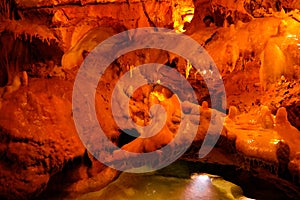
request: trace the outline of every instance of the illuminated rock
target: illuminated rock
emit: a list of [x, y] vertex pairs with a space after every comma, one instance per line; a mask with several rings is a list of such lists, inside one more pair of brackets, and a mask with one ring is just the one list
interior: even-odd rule
[[208, 102], [207, 101], [203, 101], [202, 104], [202, 108], [203, 110], [207, 110], [209, 107], [208, 106]]
[[[237, 45], [235, 43], [231, 42], [226, 45], [224, 56], [224, 63], [226, 63], [228, 65], [228, 70], [230, 73], [234, 71], [237, 62], [239, 57], [239, 49]], [[227, 67], [225, 67], [225, 73], [227, 68]]]
[[63, 10], [59, 10], [55, 11], [55, 12], [52, 18], [52, 24], [55, 26], [67, 25], [68, 23], [68, 19], [66, 15], [65, 15]]
[[26, 71], [23, 71], [22, 74], [21, 79], [23, 87], [24, 86], [28, 86], [28, 75]]
[[98, 29], [94, 29], [86, 34], [85, 37], [78, 41], [79, 42], [68, 51], [66, 52], [62, 58], [62, 64], [63, 68], [67, 69], [71, 69], [75, 67], [79, 68], [85, 58], [81, 55], [83, 51], [88, 51], [89, 53], [93, 49], [101, 42], [113, 35], [117, 33], [114, 29], [110, 28], [96, 28]]
[[19, 90], [19, 89], [21, 85], [21, 78], [19, 74], [16, 74], [14, 77], [12, 84], [9, 85], [5, 87], [4, 92], [3, 91], [2, 97], [4, 98], [8, 95]]
[[228, 116], [229, 119], [233, 121], [236, 121], [238, 113], [238, 109], [234, 106], [230, 106]]
[[261, 86], [263, 90], [267, 90], [268, 89], [268, 85], [276, 82], [285, 72], [286, 58], [283, 52], [275, 41], [269, 40], [264, 50], [263, 54], [262, 52], [261, 58], [262, 62], [260, 70], [260, 78]]
[[[0, 147], [1, 155], [6, 155], [6, 161], [1, 158], [1, 172], [0, 185], [1, 194], [11, 199], [20, 198], [28, 198], [35, 194], [41, 193], [44, 189], [52, 175], [61, 171], [67, 162], [72, 162], [73, 159], [82, 157], [84, 153], [84, 148], [77, 134], [71, 115], [71, 105], [70, 100], [64, 99], [58, 96], [65, 95], [67, 99], [71, 97], [67, 90], [71, 90], [72, 85], [64, 82], [64, 87], [57, 88], [56, 84], [36, 80], [32, 80], [29, 87], [22, 87], [12, 95], [7, 95], [8, 100], [4, 99], [0, 117], [0, 133], [8, 140], [1, 140]], [[44, 88], [46, 84], [48, 89], [45, 93], [40, 93], [36, 91], [40, 89]], [[51, 108], [56, 107], [56, 109]]]
[[276, 114], [276, 118], [275, 119], [276, 125], [282, 125], [289, 124], [289, 121], [288, 121], [286, 108], [282, 107], [278, 109]]
[[274, 126], [274, 119], [271, 113], [271, 112], [267, 106], [261, 106], [259, 119], [257, 120], [261, 123], [262, 127], [263, 128], [268, 129], [272, 129]]
[[[187, 7], [174, 8], [177, 1], [103, 0], [76, 0], [44, 1], [15, 0], [0, 2], [0, 47], [0, 86], [6, 86], [5, 98], [0, 100], [0, 129], [1, 135], [0, 154], [3, 158], [0, 163], [2, 175], [0, 179], [1, 195], [11, 199], [32, 197], [44, 191], [50, 179], [56, 187], [71, 193], [99, 190], [114, 179], [118, 173], [98, 163], [93, 158], [84, 156], [85, 149], [78, 138], [73, 124], [70, 101], [72, 93], [72, 82], [81, 63], [98, 43], [115, 34], [128, 29], [151, 26], [183, 29], [184, 21], [190, 20], [193, 6], [190, 1], [177, 2]], [[190, 24], [185, 27], [195, 40], [205, 47], [219, 68], [232, 73], [223, 74], [229, 105], [235, 106], [230, 108], [226, 120], [235, 123], [226, 123], [217, 147], [225, 151], [229, 149], [243, 161], [233, 163], [248, 170], [262, 169], [275, 175], [288, 164], [293, 174], [299, 176], [299, 131], [289, 123], [288, 119], [299, 128], [299, 60], [300, 56], [298, 47], [299, 23], [299, 11], [287, 12], [283, 11], [300, 7], [298, 1], [286, 0], [278, 4], [270, 0], [258, 1], [194, 0], [195, 14]], [[211, 121], [215, 123], [217, 116], [223, 114], [208, 107], [209, 94], [201, 75], [213, 72], [208, 69], [192, 74], [194, 70], [190, 66], [186, 69], [186, 61], [174, 55], [160, 51], [139, 50], [117, 60], [100, 79], [96, 92], [96, 109], [98, 120], [107, 136], [113, 143], [119, 145], [120, 132], [111, 113], [111, 104], [120, 110], [129, 109], [134, 122], [140, 125], [147, 125], [150, 120], [149, 108], [156, 103], [164, 106], [167, 112], [167, 122], [157, 134], [147, 139], [138, 138], [124, 145], [124, 149], [134, 152], [149, 152], [154, 151], [168, 144], [177, 132], [180, 122], [186, 127], [192, 124], [200, 124], [194, 143], [201, 143], [205, 137]], [[110, 97], [116, 82], [126, 72], [141, 64], [155, 62], [162, 64], [168, 62], [177, 70], [187, 77], [193, 86], [202, 106], [186, 101], [182, 103], [182, 114], [179, 109], [178, 98], [169, 90], [158, 86], [148, 85], [135, 91], [130, 87], [122, 89], [117, 88], [120, 98], [126, 98], [133, 92], [129, 106], [119, 101], [111, 102]], [[14, 76], [17, 71], [27, 71], [30, 81], [28, 87], [21, 87], [18, 81], [14, 81]], [[211, 94], [218, 93], [217, 98], [210, 96], [212, 101], [219, 101], [218, 86], [214, 86]], [[71, 182], [66, 184], [55, 182], [57, 175]], [[131, 75], [133, 79], [143, 78], [148, 73], [146, 69], [138, 76]], [[116, 117], [123, 119], [121, 123], [127, 125], [128, 119], [116, 112]], [[178, 86], [177, 80], [172, 80], [172, 90]], [[128, 35], [128, 41], [132, 42], [137, 35]], [[260, 114], [256, 113], [260, 105], [267, 105], [271, 109], [261, 106]], [[274, 126], [272, 114], [278, 110]], [[164, 78], [168, 79], [172, 77], [169, 72], [165, 72]], [[263, 88], [266, 92], [258, 90], [260, 81]], [[262, 64], [259, 81], [259, 69], [261, 60]], [[25, 79], [23, 85], [28, 86]], [[282, 73], [285, 78], [280, 80]]]

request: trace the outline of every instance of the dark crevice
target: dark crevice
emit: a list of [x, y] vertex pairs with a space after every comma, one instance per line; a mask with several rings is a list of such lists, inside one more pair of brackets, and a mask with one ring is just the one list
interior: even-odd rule
[[8, 84], [12, 81], [12, 77], [17, 73], [23, 71], [27, 71], [32, 64], [40, 62], [44, 63], [51, 60], [56, 64], [60, 66], [61, 64], [61, 59], [63, 55], [63, 52], [55, 41], [45, 42], [38, 38], [34, 36], [30, 39], [25, 36], [25, 34], [19, 35], [16, 39], [11, 32], [6, 31], [1, 34], [0, 40], [0, 44], [3, 48], [0, 49], [0, 88]]
[[20, 16], [16, 7], [15, 1], [13, 0], [1, 0], [0, 5], [0, 19], [1, 17], [1, 16], [7, 19], [16, 20], [20, 20], [21, 18], [21, 16]]
[[151, 19], [147, 12], [145, 2], [142, 2], [143, 10], [144, 13], [150, 25], [150, 26], [155, 28], [156, 31], [157, 29], [157, 28], [155, 24]]
[[213, 33], [210, 38], [207, 39], [202, 46], [205, 48], [210, 42], [216, 39], [217, 39], [218, 35], [218, 31], [217, 31]]
[[7, 58], [5, 58], [5, 55], [3, 59], [0, 59], [0, 87], [3, 87], [7, 85], [8, 83], [9, 77], [8, 70], [8, 66], [6, 60], [7, 62]]

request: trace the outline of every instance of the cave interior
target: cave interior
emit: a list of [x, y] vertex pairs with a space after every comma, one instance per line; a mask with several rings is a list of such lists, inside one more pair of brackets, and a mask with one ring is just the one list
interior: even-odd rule
[[[201, 183], [207, 178], [226, 195], [226, 199], [240, 199], [224, 190], [226, 182], [215, 182], [221, 177], [238, 185], [244, 190], [244, 196], [255, 199], [277, 199], [251, 187], [267, 185], [281, 192], [278, 199], [300, 199], [300, 41], [300, 2], [296, 0], [48, 0], [1, 0], [0, 8], [0, 199], [7, 199], [95, 199], [85, 195], [102, 190], [98, 199], [157, 199], [153, 194], [133, 198], [138, 189], [130, 189], [130, 180], [140, 182], [148, 179], [154, 183], [165, 181], [156, 176], [194, 179], [196, 173], [208, 173], [198, 177]], [[146, 173], [143, 178], [127, 174], [129, 160], [137, 160], [136, 154], [143, 155], [153, 152], [159, 164], [151, 163], [156, 175], [149, 178]], [[177, 161], [168, 167], [160, 163], [174, 155]], [[99, 141], [99, 130], [94, 126], [99, 126], [110, 145]], [[199, 199], [193, 191], [189, 196], [173, 197], [169, 199]], [[210, 142], [214, 144], [202, 157], [202, 145]], [[186, 41], [194, 41], [198, 49], [181, 42], [183, 37]], [[188, 166], [188, 174], [184, 175], [180, 172], [182, 164]], [[110, 63], [100, 73], [97, 67], [106, 62]], [[100, 44], [105, 45], [105, 51], [101, 52]], [[172, 32], [159, 34], [161, 29]], [[96, 80], [96, 85], [92, 86], [92, 80]], [[165, 109], [162, 116], [160, 108]], [[130, 49], [131, 44], [137, 48]], [[155, 63], [154, 67], [146, 66]], [[136, 166], [129, 166], [130, 170]]]

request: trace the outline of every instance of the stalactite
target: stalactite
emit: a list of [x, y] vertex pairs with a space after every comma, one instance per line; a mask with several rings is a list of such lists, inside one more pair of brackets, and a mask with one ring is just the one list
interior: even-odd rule
[[278, 163], [272, 162], [267, 161], [259, 159], [259, 158], [248, 157], [242, 154], [238, 153], [238, 157], [240, 158], [241, 168], [245, 170], [250, 171], [258, 169], [262, 169], [267, 171], [270, 173], [278, 176], [278, 167], [279, 167]]
[[7, 0], [4, 0], [0, 2], [0, 16], [4, 18], [9, 18], [10, 14], [10, 8], [9, 4]]
[[21, 18], [17, 10], [14, 0], [2, 0], [0, 3], [0, 18], [15, 20], [19, 20]]

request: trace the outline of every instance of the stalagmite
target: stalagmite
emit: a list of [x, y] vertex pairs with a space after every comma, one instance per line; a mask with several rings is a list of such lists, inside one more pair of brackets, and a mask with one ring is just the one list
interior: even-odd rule
[[287, 113], [286, 108], [282, 107], [278, 109], [276, 114], [276, 118], [275, 119], [276, 125], [283, 125], [289, 123], [287, 116]]
[[28, 86], [28, 75], [26, 71], [23, 71], [22, 74], [22, 85], [24, 86]]
[[202, 104], [202, 109], [204, 110], [208, 110], [209, 106], [208, 108], [208, 102], [207, 101], [203, 101]]
[[[233, 72], [236, 66], [239, 56], [239, 49], [236, 43], [235, 42], [231, 42], [227, 44], [226, 45], [223, 59], [226, 66], [223, 68], [225, 68], [225, 72], [227, 71], [231, 72], [229, 73]], [[227, 69], [228, 67], [228, 70]]]
[[238, 109], [234, 106], [230, 106], [228, 116], [228, 118], [232, 120], [232, 121], [236, 121], [236, 118], [238, 113]]
[[286, 71], [286, 64], [287, 66], [286, 58], [283, 52], [280, 48], [278, 43], [276, 39], [279, 37], [285, 37], [286, 32], [287, 24], [283, 19], [278, 26], [278, 31], [277, 35], [269, 40], [266, 45], [261, 55], [261, 65], [259, 73], [261, 86], [262, 90], [264, 91], [268, 89], [269, 84], [275, 83]]
[[261, 106], [260, 114], [260, 118], [259, 120], [262, 126], [262, 128], [269, 129], [273, 128], [274, 126], [274, 122], [273, 118], [271, 114], [271, 112], [267, 106]]
[[11, 85], [6, 86], [3, 94], [3, 97], [6, 97], [7, 94], [10, 94], [16, 91], [20, 88], [21, 84], [20, 74], [19, 76], [18, 74], [16, 75], [15, 76]]

